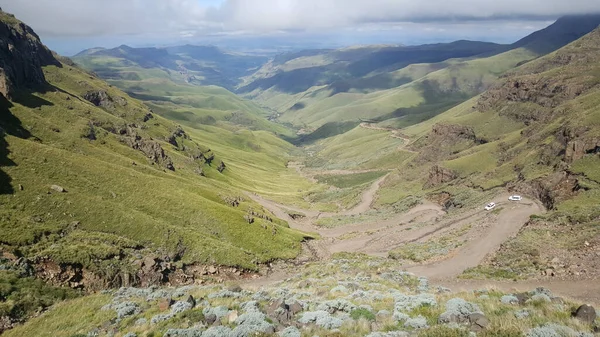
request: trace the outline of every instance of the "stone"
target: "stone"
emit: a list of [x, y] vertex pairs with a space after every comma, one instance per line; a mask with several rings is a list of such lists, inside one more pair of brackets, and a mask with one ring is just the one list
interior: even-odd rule
[[515, 297], [517, 297], [519, 305], [524, 305], [531, 297], [531, 295], [530, 294], [525, 292], [526, 293], [519, 293], [515, 294]]
[[589, 305], [585, 304], [579, 307], [572, 316], [588, 324], [590, 324], [594, 322], [596, 318], [596, 313], [595, 308]]
[[308, 280], [304, 280], [300, 282], [299, 281], [298, 287], [301, 288], [307, 288], [311, 286], [313, 284]]
[[196, 306], [196, 302], [193, 296], [191, 295], [189, 295], [186, 300], [186, 302], [190, 304], [192, 307], [192, 308]]
[[239, 311], [234, 310], [230, 312], [229, 313], [227, 317], [229, 324], [231, 324], [235, 322], [238, 318], [239, 317], [238, 312]]
[[235, 293], [239, 293], [243, 291], [243, 290], [240, 285], [233, 285], [229, 287], [228, 287], [227, 291], [228, 290]]
[[165, 311], [169, 310], [173, 302], [171, 298], [164, 298], [160, 300], [159, 299], [158, 306], [160, 311]]
[[217, 321], [217, 317], [216, 315], [211, 313], [211, 314], [206, 315], [205, 318], [207, 325], [212, 325]]
[[478, 313], [473, 313], [469, 315], [469, 321], [471, 324], [471, 331], [477, 332], [486, 329], [489, 325], [490, 323], [488, 319], [484, 314]]
[[58, 185], [51, 185], [50, 188], [51, 189], [57, 192], [62, 193], [66, 192], [66, 190], [62, 187]]
[[208, 273], [211, 274], [216, 274], [218, 271], [216, 267], [214, 266], [209, 266], [207, 270]]

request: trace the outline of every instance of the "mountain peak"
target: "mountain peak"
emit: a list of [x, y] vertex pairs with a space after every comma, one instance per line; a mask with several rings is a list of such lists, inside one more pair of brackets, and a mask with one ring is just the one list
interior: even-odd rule
[[558, 18], [553, 24], [518, 41], [511, 46], [515, 48], [523, 47], [533, 51], [541, 55], [552, 52], [578, 39], [592, 31], [600, 25], [600, 14], [585, 14], [581, 15], [569, 15]]

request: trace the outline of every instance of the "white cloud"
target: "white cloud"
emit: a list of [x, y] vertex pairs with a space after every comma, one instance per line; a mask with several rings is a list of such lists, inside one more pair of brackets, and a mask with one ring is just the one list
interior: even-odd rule
[[0, 6], [16, 15], [43, 35], [50, 36], [150, 35], [154, 34], [184, 36], [242, 31], [249, 32], [265, 32], [283, 30], [317, 31], [329, 28], [356, 27], [364, 25], [373, 30], [373, 24], [418, 21], [460, 21], [465, 18], [485, 20], [491, 18], [555, 17], [566, 14], [576, 14], [600, 11], [600, 0], [453, 0], [249, 0], [226, 0], [218, 7], [203, 6], [199, 0], [0, 0]]

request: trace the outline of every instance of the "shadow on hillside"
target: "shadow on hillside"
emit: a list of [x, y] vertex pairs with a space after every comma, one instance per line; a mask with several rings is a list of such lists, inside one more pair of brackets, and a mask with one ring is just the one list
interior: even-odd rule
[[10, 151], [7, 143], [5, 139], [6, 135], [10, 135], [22, 138], [28, 138], [32, 135], [28, 131], [23, 128], [19, 119], [11, 113], [10, 108], [13, 107], [12, 103], [7, 100], [3, 95], [0, 95], [0, 194], [10, 194], [14, 193], [14, 189], [11, 184], [12, 178], [7, 173], [2, 170], [2, 167], [15, 166], [17, 165], [9, 157]]
[[420, 104], [416, 106], [407, 108], [400, 108], [390, 113], [373, 119], [374, 122], [382, 122], [391, 119], [396, 119], [395, 123], [390, 127], [401, 128], [420, 123], [436, 116], [466, 101], [470, 96], [461, 92], [455, 88], [448, 90], [442, 90], [437, 82], [433, 80], [426, 80], [419, 84], [418, 88], [422, 93], [424, 101]]
[[[20, 90], [13, 94], [12, 101], [32, 109], [36, 109], [45, 106], [53, 106], [53, 103], [44, 99], [34, 95], [31, 91], [25, 90]], [[54, 91], [58, 91], [65, 92], [62, 90], [54, 87], [50, 85], [46, 85], [40, 88], [36, 88], [36, 92], [43, 93]], [[5, 100], [5, 98], [1, 98]], [[9, 104], [11, 103], [7, 101]]]

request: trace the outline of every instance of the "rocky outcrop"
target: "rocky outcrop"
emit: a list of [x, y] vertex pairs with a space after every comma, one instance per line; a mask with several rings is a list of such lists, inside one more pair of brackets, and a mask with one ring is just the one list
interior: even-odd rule
[[532, 181], [527, 181], [521, 180], [507, 184], [507, 189], [511, 192], [516, 192], [534, 197], [542, 202], [547, 209], [554, 209], [555, 205], [560, 202], [571, 198], [576, 195], [580, 189], [578, 177], [566, 171], [562, 171], [543, 178], [536, 179]]
[[112, 98], [106, 91], [102, 90], [97, 90], [93, 91], [89, 91], [82, 97], [96, 106], [104, 108], [108, 110], [113, 110], [116, 104], [122, 107], [127, 106], [127, 100], [121, 97]]
[[217, 168], [218, 172], [222, 173], [226, 168], [226, 166], [224, 162], [222, 160]]
[[0, 94], [7, 98], [11, 98], [15, 90], [27, 88], [32, 89], [47, 86], [42, 67], [49, 65], [61, 66], [61, 63], [55, 58], [50, 50], [42, 44], [39, 38], [31, 28], [16, 19], [11, 15], [0, 10]]
[[582, 158], [587, 154], [593, 154], [600, 153], [600, 137], [587, 135], [587, 132], [590, 131], [588, 127], [570, 127], [566, 126], [560, 130], [556, 137], [564, 148], [564, 155], [563, 159], [566, 163], [570, 164], [575, 161]]
[[487, 111], [501, 105], [508, 103], [534, 103], [540, 106], [548, 108], [554, 108], [564, 102], [575, 98], [586, 92], [594, 86], [594, 83], [583, 81], [572, 81], [556, 76], [546, 77], [533, 76], [529, 75], [516, 78], [510, 78], [498, 85], [493, 87], [481, 95], [476, 105], [476, 109], [480, 111]]
[[123, 135], [122, 140], [128, 146], [145, 154], [151, 162], [173, 171], [175, 170], [171, 158], [165, 154], [164, 150], [158, 142], [151, 140], [144, 139], [138, 135], [134, 128], [129, 126], [120, 132]]
[[470, 127], [454, 124], [435, 124], [432, 128], [431, 135], [434, 137], [441, 137], [450, 140], [454, 140], [463, 139], [475, 141], [477, 140], [474, 130]]
[[431, 188], [451, 181], [457, 178], [456, 173], [449, 169], [436, 165], [430, 169], [428, 178], [425, 184], [424, 188]]
[[178, 147], [178, 139], [182, 138], [183, 139], [189, 139], [189, 137], [182, 128], [181, 126], [177, 126], [177, 127], [171, 134], [167, 139], [167, 141], [171, 144], [176, 147]]

